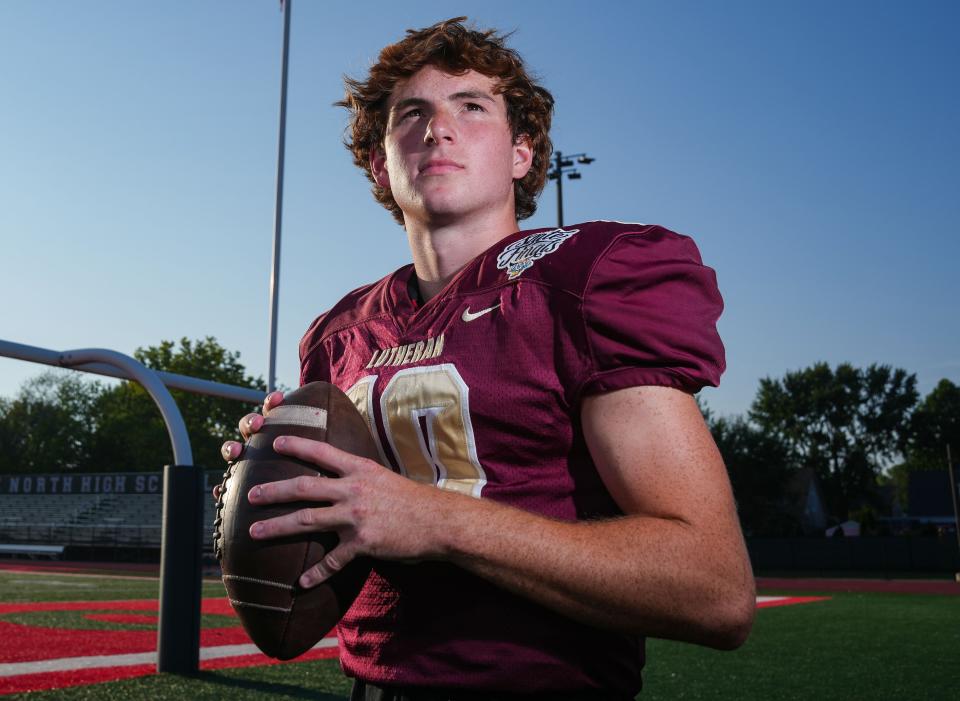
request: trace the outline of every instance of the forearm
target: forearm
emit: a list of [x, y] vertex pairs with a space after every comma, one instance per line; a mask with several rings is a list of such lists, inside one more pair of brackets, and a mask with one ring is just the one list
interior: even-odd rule
[[753, 579], [740, 535], [706, 533], [682, 521], [644, 516], [630, 516], [604, 521], [569, 523], [553, 520], [487, 501], [469, 501], [450, 494], [442, 511], [442, 557], [502, 587], [591, 625], [725, 648], [738, 646], [747, 633], [754, 603]]

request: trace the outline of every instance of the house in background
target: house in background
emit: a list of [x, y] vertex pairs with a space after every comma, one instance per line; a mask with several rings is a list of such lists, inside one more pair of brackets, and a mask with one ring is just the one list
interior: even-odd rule
[[812, 467], [805, 467], [800, 469], [793, 475], [787, 488], [787, 502], [786, 507], [791, 516], [798, 522], [804, 535], [822, 534], [827, 525], [827, 513], [819, 479]]

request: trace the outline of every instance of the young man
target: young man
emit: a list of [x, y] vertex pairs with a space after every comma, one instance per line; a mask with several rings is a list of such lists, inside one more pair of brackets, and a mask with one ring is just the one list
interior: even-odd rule
[[[311, 587], [362, 554], [379, 563], [338, 628], [343, 669], [356, 679], [354, 699], [626, 699], [640, 691], [644, 636], [653, 635], [728, 649], [742, 644], [750, 629], [755, 605], [753, 580], [724, 467], [692, 395], [704, 385], [717, 383], [725, 361], [715, 326], [722, 305], [712, 270], [703, 266], [691, 240], [656, 226], [593, 222], [556, 230], [518, 231], [517, 219], [532, 214], [549, 165], [552, 97], [529, 78], [518, 55], [497, 34], [467, 30], [458, 18], [423, 29], [384, 49], [366, 81], [349, 81], [345, 104], [352, 112], [351, 150], [374, 185], [374, 194], [406, 228], [414, 263], [349, 295], [314, 322], [301, 343], [302, 381], [329, 380], [348, 393], [366, 417], [389, 469], [322, 444], [292, 437], [278, 439], [274, 448], [337, 473], [340, 479], [293, 480], [256, 487], [248, 497], [255, 504], [306, 500], [325, 504], [253, 525], [254, 538], [272, 538], [314, 530], [336, 530], [341, 544], [302, 576], [301, 585]], [[244, 436], [261, 428], [263, 417], [251, 414], [240, 423]], [[237, 459], [241, 444], [227, 442], [224, 457]], [[265, 401], [265, 414], [283, 400], [276, 392]]]

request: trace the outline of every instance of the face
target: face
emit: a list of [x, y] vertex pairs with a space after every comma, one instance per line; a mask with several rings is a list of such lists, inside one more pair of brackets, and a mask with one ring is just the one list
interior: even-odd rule
[[371, 153], [371, 169], [378, 184], [389, 189], [409, 224], [412, 219], [434, 223], [452, 223], [479, 212], [498, 216], [507, 213], [515, 223], [513, 181], [524, 176], [531, 166], [532, 153], [525, 137], [515, 143], [512, 137], [503, 96], [495, 93], [495, 80], [471, 70], [461, 75], [452, 75], [428, 65], [396, 87], [388, 102], [388, 118], [383, 150]]

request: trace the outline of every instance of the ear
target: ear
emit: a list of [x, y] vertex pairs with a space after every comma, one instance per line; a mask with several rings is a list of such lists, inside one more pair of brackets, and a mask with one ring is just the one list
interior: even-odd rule
[[530, 143], [530, 137], [526, 134], [520, 134], [516, 140], [513, 147], [513, 179], [517, 180], [522, 179], [532, 167], [533, 150]]
[[388, 190], [390, 189], [389, 175], [386, 164], [386, 156], [380, 148], [375, 147], [370, 149], [369, 160], [370, 170], [375, 182], [378, 186]]

